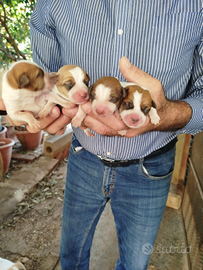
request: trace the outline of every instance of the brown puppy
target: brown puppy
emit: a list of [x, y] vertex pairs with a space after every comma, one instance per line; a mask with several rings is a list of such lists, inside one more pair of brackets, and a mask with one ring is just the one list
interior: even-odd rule
[[[120, 117], [121, 117], [123, 121], [128, 127], [133, 128], [137, 128], [141, 127], [144, 123], [146, 119], [147, 115], [151, 116], [150, 117], [151, 123], [155, 125], [159, 123], [160, 118], [157, 113], [156, 109], [156, 105], [154, 101], [152, 99], [150, 94], [148, 90], [141, 87], [141, 86], [124, 83], [120, 83], [125, 87], [126, 94], [122, 101], [122, 102], [119, 108]], [[125, 131], [120, 131], [119, 134], [124, 135], [125, 135]]]
[[121, 103], [124, 95], [125, 95], [125, 92], [119, 81], [116, 78], [112, 77], [102, 77], [96, 81], [90, 88], [89, 93], [89, 99], [92, 103], [92, 110], [95, 115], [101, 117], [107, 117], [114, 113], [117, 110]]

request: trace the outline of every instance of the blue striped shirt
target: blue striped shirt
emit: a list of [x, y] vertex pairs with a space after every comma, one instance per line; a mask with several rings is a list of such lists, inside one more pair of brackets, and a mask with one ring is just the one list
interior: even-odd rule
[[92, 153], [115, 159], [133, 159], [143, 157], [165, 145], [180, 133], [186, 133], [195, 134], [203, 130], [203, 27], [202, 0], [167, 0], [163, 1], [157, 0], [84, 0], [38, 0], [30, 21], [31, 41], [34, 61], [47, 71], [56, 71], [65, 64], [75, 64], [80, 66], [90, 75], [92, 84], [102, 76], [115, 76], [121, 81], [125, 81], [119, 70], [119, 61], [122, 56], [126, 56], [133, 64], [161, 81], [167, 98], [173, 100], [183, 100], [190, 104], [193, 113], [190, 121], [183, 129], [176, 132], [151, 132], [139, 135], [133, 138], [114, 137], [102, 136], [94, 132], [95, 138], [87, 137], [80, 128], [73, 129], [82, 146]]

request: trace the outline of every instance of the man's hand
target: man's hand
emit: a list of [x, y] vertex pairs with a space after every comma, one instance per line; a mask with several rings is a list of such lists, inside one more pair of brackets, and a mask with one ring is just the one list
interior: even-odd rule
[[[149, 115], [147, 118], [143, 126], [134, 129], [128, 128], [118, 119], [113, 115], [107, 118], [97, 118], [91, 113], [86, 117], [83, 123], [84, 127], [82, 128], [89, 127], [102, 135], [113, 136], [118, 135], [118, 130], [127, 129], [125, 137], [131, 138], [140, 134], [152, 131], [175, 131], [184, 127], [189, 121], [192, 115], [192, 110], [190, 106], [186, 102], [178, 101], [169, 101], [165, 96], [163, 88], [161, 83], [158, 79], [154, 78], [145, 72], [130, 63], [126, 57], [122, 57], [120, 60], [119, 67], [122, 74], [126, 79], [128, 81], [139, 85], [149, 90], [151, 95], [157, 106], [157, 112], [160, 117], [160, 121], [158, 125], [153, 125], [150, 121]], [[84, 104], [83, 109], [85, 112], [86, 108]]]
[[[40, 123], [40, 129], [32, 129], [28, 126], [30, 125], [26, 125], [27, 130], [32, 133], [35, 133], [41, 131], [39, 130], [43, 130], [51, 134], [54, 134], [63, 129], [64, 126], [70, 123], [72, 119], [68, 116], [60, 113], [60, 109], [56, 106], [55, 106], [47, 117], [39, 119], [38, 120]], [[7, 120], [11, 126], [18, 126], [26, 124], [25, 122], [15, 121], [14, 121], [8, 116], [7, 115]], [[77, 109], [74, 104], [70, 103], [70, 110], [73, 109], [74, 111], [77, 110]]]

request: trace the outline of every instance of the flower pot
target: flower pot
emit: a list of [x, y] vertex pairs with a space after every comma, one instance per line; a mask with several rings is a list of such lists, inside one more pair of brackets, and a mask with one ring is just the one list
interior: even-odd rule
[[42, 131], [35, 133], [30, 133], [29, 131], [25, 130], [16, 130], [16, 128], [14, 128], [14, 132], [20, 142], [25, 149], [29, 150], [33, 150], [37, 148], [40, 144], [42, 139]]
[[14, 132], [14, 127], [12, 126], [7, 126], [6, 138], [9, 138], [15, 141], [17, 141], [17, 138]]
[[3, 174], [4, 174], [8, 171], [11, 159], [12, 152], [12, 148], [15, 142], [11, 139], [5, 138], [0, 138], [0, 150], [3, 162]]
[[6, 136], [7, 128], [5, 127], [1, 127], [3, 128], [0, 132], [0, 138], [6, 138]]

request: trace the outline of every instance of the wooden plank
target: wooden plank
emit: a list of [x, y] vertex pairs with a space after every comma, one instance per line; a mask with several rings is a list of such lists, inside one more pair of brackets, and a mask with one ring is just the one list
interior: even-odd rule
[[177, 189], [176, 185], [172, 184], [171, 184], [167, 200], [166, 206], [174, 209], [179, 209], [180, 207], [181, 201], [181, 197], [180, 195], [176, 193], [176, 189]]

